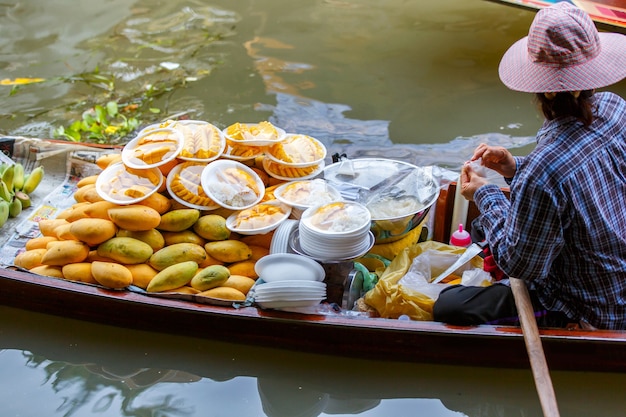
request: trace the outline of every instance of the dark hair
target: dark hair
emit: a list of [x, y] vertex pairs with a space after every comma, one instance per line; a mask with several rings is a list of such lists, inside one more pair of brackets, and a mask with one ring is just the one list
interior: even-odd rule
[[543, 93], [536, 93], [536, 99], [546, 119], [551, 120], [565, 116], [573, 116], [583, 123], [585, 126], [589, 126], [593, 120], [593, 108], [591, 98], [594, 94], [594, 90], [586, 90], [580, 92], [579, 96], [575, 97], [571, 92], [559, 92], [551, 99], [547, 98]]

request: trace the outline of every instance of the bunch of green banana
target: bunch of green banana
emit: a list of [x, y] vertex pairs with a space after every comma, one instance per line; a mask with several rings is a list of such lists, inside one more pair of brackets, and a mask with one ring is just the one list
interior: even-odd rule
[[40, 166], [36, 168], [29, 174], [25, 174], [23, 165], [20, 163], [12, 164], [0, 163], [0, 228], [4, 225], [9, 217], [17, 217], [22, 211], [22, 210], [31, 206], [31, 202], [30, 195], [42, 181], [44, 173], [44, 169]]

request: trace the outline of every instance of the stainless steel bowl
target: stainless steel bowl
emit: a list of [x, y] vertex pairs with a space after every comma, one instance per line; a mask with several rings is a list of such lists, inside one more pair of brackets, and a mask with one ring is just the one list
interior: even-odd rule
[[367, 207], [372, 215], [371, 230], [375, 238], [375, 244], [389, 243], [402, 239], [422, 223], [439, 196], [439, 185], [432, 174], [432, 167], [419, 167], [405, 162], [378, 158], [362, 158], [364, 159], [344, 160], [328, 166], [324, 170], [324, 179], [339, 190], [345, 199], [359, 202]]

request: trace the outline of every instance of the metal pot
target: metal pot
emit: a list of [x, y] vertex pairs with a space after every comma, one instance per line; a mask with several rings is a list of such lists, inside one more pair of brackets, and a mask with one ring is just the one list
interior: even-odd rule
[[388, 243], [402, 239], [423, 222], [430, 209], [438, 199], [440, 188], [432, 173], [431, 167], [419, 167], [405, 162], [378, 158], [362, 158], [364, 159], [344, 160], [328, 166], [324, 169], [324, 179], [340, 191], [344, 199], [356, 201], [368, 207], [372, 216], [371, 230], [375, 238], [375, 244]]

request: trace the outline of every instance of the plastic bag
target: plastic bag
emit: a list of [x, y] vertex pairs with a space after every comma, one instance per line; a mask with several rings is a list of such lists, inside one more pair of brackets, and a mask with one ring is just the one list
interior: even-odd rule
[[[440, 291], [447, 287], [447, 284], [431, 284], [427, 281], [431, 277], [425, 277], [422, 271], [423, 281], [419, 281], [419, 266], [415, 267], [412, 273], [407, 278], [404, 285], [400, 282], [409, 272], [415, 258], [429, 250], [439, 252], [441, 256], [447, 255], [453, 261], [446, 264], [443, 268], [449, 266], [466, 249], [432, 241], [426, 241], [407, 247], [401, 251], [386, 268], [380, 277], [376, 286], [365, 294], [364, 299], [365, 303], [376, 309], [380, 316], [386, 318], [397, 318], [402, 315], [406, 315], [415, 320], [432, 320], [432, 311], [433, 305]], [[483, 269], [482, 258], [475, 256], [468, 264], [473, 268]], [[430, 271], [431, 276], [436, 276], [437, 271]], [[429, 258], [435, 258], [430, 253]]]

